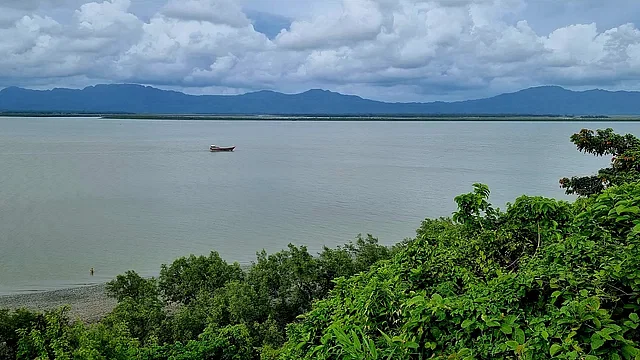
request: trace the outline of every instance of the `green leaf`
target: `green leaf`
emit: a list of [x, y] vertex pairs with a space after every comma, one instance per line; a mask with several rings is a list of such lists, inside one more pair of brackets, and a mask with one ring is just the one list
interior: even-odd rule
[[373, 359], [377, 359], [378, 357], [378, 353], [375, 344], [373, 340], [370, 340], [366, 342], [370, 353]]
[[409, 306], [413, 306], [419, 303], [421, 304], [425, 302], [425, 300], [423, 296], [418, 295], [408, 301], [407, 301], [406, 305]]
[[595, 318], [593, 320], [594, 324], [598, 330], [599, 329], [602, 327], [601, 321], [599, 319]]
[[628, 327], [632, 329], [636, 329], [638, 326], [638, 324], [631, 321], [625, 321], [623, 324]]
[[506, 341], [505, 344], [512, 350], [516, 350], [519, 344], [515, 341], [511, 340], [510, 341]]
[[[616, 330], [612, 329], [607, 327], [597, 332], [603, 339], [608, 340], [612, 340], [610, 335], [616, 332]], [[609, 327], [611, 325], [610, 323]]]
[[351, 334], [353, 340], [353, 344], [355, 348], [359, 351], [361, 350], [361, 343], [358, 336], [355, 331], [353, 331], [352, 329]]
[[592, 355], [588, 355], [584, 357], [584, 360], [597, 360], [600, 359], [596, 356]]
[[605, 341], [599, 334], [593, 334], [591, 337], [591, 345], [592, 349], [596, 350], [604, 345]]
[[515, 330], [515, 335], [514, 339], [520, 344], [524, 344], [525, 342], [525, 335], [523, 330], [518, 328], [518, 329]]
[[557, 353], [562, 349], [562, 346], [561, 346], [557, 344], [552, 344], [550, 348], [550, 355], [553, 356]]
[[629, 345], [626, 345], [622, 347], [622, 352], [623, 356], [627, 359], [630, 359], [634, 357], [638, 354], [638, 349]]
[[409, 348], [416, 349], [419, 347], [418, 343], [414, 342], [407, 342], [406, 341], [405, 346]]
[[435, 350], [438, 344], [435, 342], [427, 342], [424, 344], [425, 348], [433, 350]]
[[597, 297], [591, 297], [588, 302], [592, 309], [593, 310], [599, 310], [601, 305], [600, 299]]
[[640, 224], [637, 224], [637, 226], [636, 224], [632, 230], [633, 233], [640, 233]]
[[510, 333], [511, 335], [513, 330], [511, 326], [507, 324], [502, 324], [504, 325], [501, 325], [500, 329], [503, 333], [509, 335]]
[[542, 336], [544, 340], [548, 340], [549, 334], [546, 330], [544, 330], [541, 332], [541, 336]]
[[640, 320], [640, 319], [637, 313], [633, 313], [629, 314], [629, 317], [632, 321], [637, 322]]
[[461, 325], [461, 326], [463, 329], [467, 329], [470, 326], [476, 321], [468, 319], [464, 321], [463, 321]]
[[334, 333], [338, 341], [343, 344], [350, 344], [350, 341], [348, 337], [345, 332], [341, 329], [337, 328], [334, 328]]
[[392, 342], [391, 338], [386, 333], [381, 330], [378, 330], [385, 339], [388, 344], [391, 344]]
[[[610, 334], [616, 331], [621, 331], [622, 329], [621, 327], [613, 323], [606, 325], [607, 328], [606, 333], [609, 334]], [[605, 331], [604, 329], [603, 331]]]

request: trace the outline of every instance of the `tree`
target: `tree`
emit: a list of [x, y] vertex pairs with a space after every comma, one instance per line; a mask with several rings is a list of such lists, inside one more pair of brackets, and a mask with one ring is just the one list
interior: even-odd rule
[[229, 264], [223, 260], [217, 252], [212, 251], [208, 257], [192, 255], [188, 257], [183, 257], [176, 260], [169, 266], [162, 264], [159, 280], [159, 287], [164, 298], [168, 301], [187, 304], [195, 299], [199, 293], [203, 291], [209, 294], [213, 294], [215, 290], [224, 286], [227, 282], [235, 280], [242, 280], [244, 276], [243, 272], [238, 263]]
[[288, 249], [269, 255], [264, 251], [257, 254], [257, 261], [248, 272], [247, 281], [255, 290], [259, 298], [268, 300], [271, 306], [271, 315], [283, 328], [288, 323], [292, 321], [300, 314], [309, 310], [314, 299], [318, 298], [320, 289], [318, 285], [318, 262], [307, 250], [305, 246], [297, 247], [290, 243]]
[[106, 290], [108, 295], [117, 299], [118, 303], [112, 312], [103, 322], [113, 327], [123, 323], [127, 326], [130, 334], [144, 344], [148, 342], [152, 336], [157, 336], [161, 326], [166, 316], [164, 312], [164, 305], [159, 296], [159, 290], [155, 279], [145, 279], [141, 277], [134, 271], [128, 271], [123, 275], [119, 275], [112, 281], [107, 283]]
[[612, 128], [601, 130], [595, 130], [583, 129], [578, 133], [572, 135], [571, 140], [577, 147], [579, 151], [597, 156], [612, 155], [611, 167], [599, 170], [597, 175], [580, 177], [562, 178], [560, 182], [561, 187], [565, 189], [567, 194], [575, 194], [581, 196], [588, 196], [600, 193], [609, 187], [640, 180], [640, 140], [631, 134], [621, 135], [614, 133]]
[[150, 298], [158, 298], [159, 294], [155, 279], [145, 279], [138, 275], [135, 271], [129, 270], [123, 275], [119, 275], [113, 280], [106, 284], [106, 289], [107, 295], [115, 299], [120, 302], [126, 299], [139, 300]]
[[25, 309], [19, 309], [12, 312], [6, 309], [0, 309], [0, 358], [5, 359], [15, 358], [18, 344], [19, 337], [18, 330], [23, 329], [29, 331], [32, 329], [37, 329], [41, 330], [45, 328], [46, 324], [44, 315], [29, 311]]

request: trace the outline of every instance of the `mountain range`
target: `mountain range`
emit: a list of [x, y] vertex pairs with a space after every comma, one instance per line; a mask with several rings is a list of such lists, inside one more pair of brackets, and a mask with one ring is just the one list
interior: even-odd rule
[[270, 91], [260, 91], [237, 95], [192, 95], [133, 84], [102, 84], [79, 89], [56, 88], [51, 90], [33, 90], [15, 87], [9, 87], [0, 91], [0, 112], [132, 113], [141, 114], [193, 114], [280, 115], [381, 115], [386, 114], [411, 115], [460, 114], [494, 115], [503, 114], [551, 115], [640, 115], [640, 91], [609, 91], [603, 90], [573, 91], [556, 86], [535, 87], [482, 99], [451, 102], [405, 103], [393, 103], [370, 100], [356, 96], [316, 89], [297, 94], [286, 94]]

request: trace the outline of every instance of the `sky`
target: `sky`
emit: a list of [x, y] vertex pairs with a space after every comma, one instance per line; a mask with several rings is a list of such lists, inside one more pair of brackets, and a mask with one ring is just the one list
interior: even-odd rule
[[170, 0], [0, 0], [0, 87], [17, 86], [38, 89], [61, 87], [80, 88], [100, 83], [136, 83], [195, 94], [236, 94], [268, 89], [289, 94], [319, 88], [385, 101], [445, 101], [480, 98], [540, 85], [557, 85], [576, 90], [599, 88], [613, 90], [640, 90], [640, 1], [634, 0]]

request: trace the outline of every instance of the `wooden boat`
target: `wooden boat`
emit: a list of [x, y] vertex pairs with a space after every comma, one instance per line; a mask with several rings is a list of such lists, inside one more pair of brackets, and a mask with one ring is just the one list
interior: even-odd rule
[[210, 147], [210, 151], [213, 152], [230, 152], [234, 150], [235, 148], [235, 146], [229, 147], [220, 147], [215, 145], [211, 145]]

